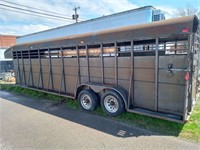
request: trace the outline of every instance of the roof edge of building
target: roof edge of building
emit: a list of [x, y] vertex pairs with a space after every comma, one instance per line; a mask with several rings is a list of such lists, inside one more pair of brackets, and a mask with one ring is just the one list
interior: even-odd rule
[[4, 36], [5, 37], [20, 37], [17, 35], [10, 35], [4, 34], [0, 34], [0, 37]]

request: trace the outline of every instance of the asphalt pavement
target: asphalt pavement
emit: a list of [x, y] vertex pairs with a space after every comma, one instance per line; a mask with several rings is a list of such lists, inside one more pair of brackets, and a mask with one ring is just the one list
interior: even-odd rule
[[0, 149], [4, 150], [11, 149], [77, 149], [106, 149], [110, 150], [123, 149], [156, 149], [193, 150], [200, 150], [200, 145], [175, 137], [156, 134], [140, 128], [132, 126], [103, 117], [99, 116], [79, 110], [76, 110], [68, 108], [64, 104], [60, 104], [43, 99], [39, 99], [27, 97], [3, 91], [0, 91]]

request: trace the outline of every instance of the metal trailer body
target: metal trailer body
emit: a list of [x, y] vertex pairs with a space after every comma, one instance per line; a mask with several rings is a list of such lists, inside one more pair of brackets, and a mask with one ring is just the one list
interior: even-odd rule
[[8, 53], [12, 51], [17, 78], [17, 84], [25, 87], [54, 93], [72, 98], [76, 98], [82, 90], [89, 89], [96, 93], [101, 97], [105, 92], [114, 91], [123, 99], [123, 104], [127, 111], [154, 117], [182, 123], [186, 121], [193, 107], [196, 100], [197, 82], [197, 70], [199, 63], [200, 39], [198, 34], [197, 36], [199, 22], [196, 16], [188, 16], [145, 24], [119, 28], [115, 29], [61, 38], [53, 40], [29, 43], [30, 44], [18, 44], [6, 51]]
[[164, 19], [164, 14], [159, 10], [158, 10], [151, 6], [145, 6], [147, 7], [143, 7], [136, 9], [131, 10], [102, 17], [77, 23], [72, 24], [52, 29], [40, 32], [27, 35], [19, 37], [17, 37], [16, 43], [18, 44], [37, 41], [53, 39], [68, 36], [87, 33], [91, 32], [95, 32], [103, 30], [113, 29], [115, 28], [128, 26], [136, 24], [141, 24], [145, 23], [152, 22], [154, 21], [154, 17], [157, 21]]

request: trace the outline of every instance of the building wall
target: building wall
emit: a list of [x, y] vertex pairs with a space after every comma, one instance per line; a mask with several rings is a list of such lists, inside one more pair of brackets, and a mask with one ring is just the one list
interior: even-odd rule
[[16, 42], [16, 36], [10, 35], [0, 35], [0, 48], [7, 48], [14, 45]]
[[95, 19], [90, 20], [77, 23], [65, 26], [52, 29], [36, 33], [23, 36], [17, 38], [17, 44], [32, 42], [34, 42], [42, 40], [47, 40], [54, 39], [67, 36], [81, 34], [92, 32], [96, 32], [104, 30], [108, 30], [116, 28], [139, 24], [148, 23], [153, 21], [153, 16], [154, 12], [156, 9], [154, 7], [150, 6], [139, 8], [128, 11], [107, 16], [102, 17]]
[[14, 45], [15, 43], [16, 45], [16, 36], [10, 35], [0, 35], [0, 57], [1, 61], [3, 59], [5, 59], [4, 54], [5, 50]]
[[4, 54], [4, 53], [6, 49], [4, 48], [0, 48], [0, 60], [5, 59]]

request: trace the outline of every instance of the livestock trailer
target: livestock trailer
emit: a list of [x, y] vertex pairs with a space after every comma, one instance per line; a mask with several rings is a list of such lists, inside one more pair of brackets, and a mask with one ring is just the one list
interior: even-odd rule
[[136, 113], [177, 122], [185, 123], [197, 99], [197, 75], [199, 63], [200, 40], [199, 33], [199, 19], [195, 16], [188, 16], [143, 24], [130, 26], [96, 32], [58, 38], [16, 45], [6, 51], [7, 53], [12, 52], [14, 64], [16, 71], [17, 84], [26, 88], [35, 89], [64, 96], [78, 100], [82, 108], [89, 111], [95, 110], [99, 104], [108, 115], [115, 116], [119, 115], [125, 111]]

